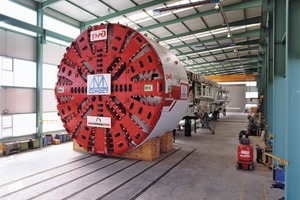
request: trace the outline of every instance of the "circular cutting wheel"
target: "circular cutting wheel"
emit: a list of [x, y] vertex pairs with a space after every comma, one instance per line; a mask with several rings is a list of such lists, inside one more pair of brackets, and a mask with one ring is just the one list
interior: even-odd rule
[[101, 154], [114, 155], [119, 155], [132, 149], [143, 142], [152, 131], [160, 117], [164, 104], [165, 84], [164, 73], [160, 59], [153, 46], [139, 33], [128, 27], [117, 24], [102, 24], [89, 28], [78, 36], [76, 40], [71, 44], [60, 63], [55, 93], [58, 102], [57, 109], [66, 130], [78, 144], [82, 146], [89, 151]]

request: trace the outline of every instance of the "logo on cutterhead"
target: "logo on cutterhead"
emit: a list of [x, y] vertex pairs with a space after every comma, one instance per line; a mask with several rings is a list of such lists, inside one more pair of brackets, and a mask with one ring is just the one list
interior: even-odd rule
[[107, 39], [107, 29], [98, 29], [100, 30], [95, 30], [90, 32], [90, 41], [96, 41], [103, 40]]
[[106, 128], [111, 128], [111, 119], [108, 117], [103, 117], [91, 116], [87, 116], [87, 126], [99, 127]]
[[97, 74], [95, 75], [88, 75], [87, 84], [88, 84], [87, 93], [89, 95], [96, 95], [94, 94], [104, 95], [108, 94], [108, 96], [111, 92], [110, 83], [111, 81], [110, 74]]

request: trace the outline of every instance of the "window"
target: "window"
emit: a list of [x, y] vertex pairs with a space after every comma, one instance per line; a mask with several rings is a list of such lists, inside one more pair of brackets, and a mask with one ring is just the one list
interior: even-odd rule
[[5, 29], [14, 31], [20, 33], [31, 36], [35, 37], [36, 35], [36, 33], [25, 29], [14, 26], [4, 23], [0, 21], [0, 28], [4, 28]]
[[29, 114], [22, 114], [6, 115], [2, 115], [1, 118], [1, 133], [0, 138], [10, 137], [17, 136], [21, 136], [25, 135], [34, 134], [36, 131], [36, 115], [35, 113], [31, 113]]
[[36, 12], [23, 6], [21, 6], [17, 4], [7, 0], [1, 0], [0, 13], [13, 18], [26, 22], [31, 24], [36, 25], [36, 22], [37, 16]]
[[[30, 24], [36, 25], [36, 22], [37, 16], [36, 12], [30, 9], [24, 7], [12, 2], [12, 1], [5, 0], [1, 0], [0, 13], [7, 16], [23, 21]], [[27, 35], [36, 36], [36, 33], [20, 28], [19, 27], [10, 25], [0, 21], [0, 27], [3, 27], [7, 29], [16, 31]]]
[[0, 85], [13, 85], [13, 62], [12, 58], [6, 57], [0, 57], [0, 76]]
[[55, 89], [55, 85], [57, 81], [57, 75], [58, 69], [56, 65], [43, 64], [43, 88]]
[[258, 92], [246, 92], [246, 98], [258, 98]]
[[66, 42], [62, 40], [57, 39], [49, 36], [47, 36], [46, 39], [47, 42], [52, 42], [52, 43], [61, 45], [66, 47], [70, 46], [70, 43]]
[[1, 61], [3, 62], [0, 62], [1, 67], [0, 65], [1, 72], [0, 70], [1, 78], [1, 85], [8, 86], [29, 87], [36, 87], [36, 64], [35, 62], [17, 59], [10, 58], [6, 57], [0, 57]]
[[32, 113], [28, 114], [17, 114], [13, 115], [13, 136], [20, 136], [24, 135], [33, 134], [36, 132], [36, 115], [35, 113]]
[[2, 116], [0, 121], [1, 133], [0, 138], [9, 137], [13, 136], [12, 135], [12, 125], [13, 121], [12, 119], [12, 115], [8, 115], [6, 116]]
[[27, 87], [36, 87], [36, 63], [31, 61], [20, 60], [18, 59], [14, 59], [14, 86]]
[[12, 137], [12, 128], [8, 128], [6, 129], [2, 129], [1, 136], [0, 138], [11, 137]]
[[2, 57], [2, 66], [3, 64], [2, 69], [5, 71], [13, 71], [13, 67], [12, 58], [6, 57]]
[[80, 32], [79, 28], [76, 28], [72, 26], [57, 20], [52, 18], [45, 15], [44, 16], [44, 28], [61, 34], [72, 38], [76, 38], [80, 33]]
[[256, 86], [257, 84], [257, 82], [256, 81], [252, 81], [250, 82], [246, 82], [246, 86]]
[[247, 104], [246, 103], [245, 108], [257, 107], [257, 104]]
[[56, 131], [64, 130], [64, 128], [60, 118], [57, 114], [57, 112], [51, 112], [47, 113], [43, 113], [43, 132], [47, 132]]

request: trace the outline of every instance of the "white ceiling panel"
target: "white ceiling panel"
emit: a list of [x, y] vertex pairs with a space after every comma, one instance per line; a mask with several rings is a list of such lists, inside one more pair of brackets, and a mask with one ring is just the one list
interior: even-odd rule
[[237, 43], [238, 42], [247, 41], [247, 37], [234, 37], [234, 41]]
[[250, 18], [258, 16], [262, 15], [261, 14], [261, 8], [249, 8], [248, 10], [247, 8], [245, 12], [246, 18]]
[[206, 61], [210, 62], [217, 61], [214, 57], [209, 57], [205, 58], [206, 60]]
[[153, 30], [152, 28], [150, 32], [158, 36], [158, 37], [167, 36], [171, 36], [172, 34], [164, 28], [162, 27], [154, 29]]
[[186, 44], [195, 43], [199, 43], [197, 44], [201, 45], [201, 41], [198, 40], [200, 39], [194, 38], [188, 40], [184, 40]]
[[204, 21], [209, 27], [213, 27], [215, 26], [224, 24], [224, 21], [222, 17], [221, 13], [215, 13], [217, 14], [209, 15], [202, 17]]
[[207, 40], [215, 38], [211, 35], [204, 35], [206, 36], [198, 37], [196, 38], [201, 39], [199, 40], [205, 42], [205, 40]]
[[147, 3], [153, 1], [151, 0], [135, 0], [133, 1], [140, 5], [141, 4]]
[[49, 7], [52, 9], [57, 10], [59, 12], [67, 14], [70, 12], [71, 12], [75, 10], [80, 10], [79, 8], [71, 4], [66, 1], [61, 1], [50, 5]]
[[95, 16], [91, 14], [78, 9], [76, 10], [74, 9], [73, 11], [69, 12], [66, 13], [71, 17], [76, 19], [80, 21], [88, 21], [94, 18], [95, 18]]
[[157, 17], [154, 18], [159, 22], [163, 22], [170, 21], [176, 19], [176, 16], [172, 14], [167, 14], [169, 15], [164, 15]]
[[243, 20], [244, 18], [244, 11], [242, 10], [237, 10], [235, 11], [231, 11], [225, 12], [225, 15], [229, 23], [232, 22], [236, 21], [236, 19], [240, 19]]
[[257, 30], [261, 27], [258, 25], [255, 26], [247, 27], [247, 31]]
[[[78, 0], [71, 0], [71, 2], [76, 3], [74, 4], [78, 5], [83, 8], [98, 16], [104, 16], [108, 14], [109, 14], [108, 7], [104, 5], [104, 4], [97, 0], [90, 0], [86, 1]], [[111, 9], [110, 12], [113, 12]]]
[[130, 1], [126, 0], [118, 0], [120, 1], [112, 0], [101, 0], [105, 3], [110, 7], [113, 9], [118, 11], [126, 9], [135, 7], [136, 5]]
[[[147, 33], [149, 38], [155, 39], [169, 37], [168, 39], [160, 42], [163, 46], [168, 47], [172, 46], [180, 49], [174, 49], [170, 51], [176, 54], [204, 50], [206, 48], [196, 48], [195, 45], [180, 47], [175, 46], [193, 43], [204, 43], [211, 51], [202, 52], [200, 56], [194, 53], [187, 55], [190, 59], [187, 63], [207, 62], [211, 62], [211, 59], [218, 60], [223, 60], [227, 57], [237, 58], [236, 54], [232, 53], [234, 48], [229, 44], [233, 41], [229, 38], [226, 38], [228, 31], [225, 19], [227, 23], [239, 21], [250, 18], [261, 16], [261, 6], [230, 11], [226, 10], [225, 14], [226, 18], [224, 19], [220, 10], [215, 9], [216, 4], [210, 2], [200, 6], [180, 8], [180, 6], [188, 4], [191, 2], [197, 2], [201, 0], [180, 0], [168, 1], [162, 4], [158, 1], [146, 0], [121, 0], [117, 1], [109, 0], [61, 0], [51, 4], [43, 10], [46, 14], [61, 20], [72, 24], [78, 27], [82, 22], [87, 26], [94, 25], [88, 21], [92, 20], [98, 24], [102, 22], [118, 23], [129, 26], [137, 30], [140, 28], [151, 26], [149, 30], [142, 31], [142, 34]], [[259, 24], [255, 26], [241, 27], [230, 27], [235, 42], [242, 42], [260, 38], [260, 36], [240, 37], [234, 36], [237, 34], [260, 29], [261, 25]], [[234, 6], [234, 4], [244, 4], [248, 5], [251, 1], [239, 0], [223, 0], [219, 2], [223, 8]], [[154, 15], [153, 10], [165, 7], [169, 8], [176, 5], [178, 9], [166, 11], [158, 15]], [[193, 31], [197, 31], [216, 26], [224, 26], [222, 28], [205, 32], [203, 31], [193, 35], [188, 32]], [[193, 16], [199, 13], [206, 13], [203, 17], [191, 17], [191, 19], [181, 22], [180, 19], [187, 16]], [[143, 10], [135, 9], [137, 5], [141, 5], [146, 3], [153, 3], [153, 5], [145, 8]], [[222, 73], [215, 69], [205, 71], [204, 73]], [[256, 45], [248, 45], [237, 48], [242, 48], [247, 49]], [[200, 57], [212, 54], [222, 54], [203, 58]], [[22, 0], [33, 2], [40, 2], [43, 0]], [[215, 49], [217, 44], [223, 44], [219, 49]], [[115, 11], [126, 11], [125, 13], [119, 14]], [[101, 17], [105, 17], [105, 21], [98, 21]], [[247, 53], [252, 54], [258, 51], [248, 51]], [[179, 18], [179, 20], [175, 23], [172, 21]], [[207, 40], [214, 40], [209, 42], [204, 42]], [[162, 26], [162, 22], [167, 24]], [[209, 15], [207, 13], [215, 13]]]
[[192, 8], [188, 8], [190, 9], [184, 9], [177, 11], [173, 11], [173, 12], [176, 16], [180, 18], [183, 17], [195, 14], [197, 14], [196, 10]]
[[196, 7], [196, 9], [197, 9], [199, 13], [207, 11], [212, 10], [215, 8], [215, 4], [211, 3], [206, 3], [208, 4], [201, 5]]
[[229, 38], [222, 40], [219, 41], [219, 44], [228, 44], [232, 43], [232, 40]]
[[193, 19], [185, 21], [184, 22], [189, 29], [190, 27], [191, 31], [204, 29], [207, 28], [206, 26], [200, 18], [197, 18]]
[[175, 35], [178, 34], [184, 33], [190, 31], [181, 23], [177, 23], [179, 24], [173, 24], [166, 26], [169, 30], [173, 32]]
[[148, 20], [140, 22], [137, 23], [143, 27], [146, 27], [154, 24], [158, 24], [157, 23], [154, 19], [150, 18]]

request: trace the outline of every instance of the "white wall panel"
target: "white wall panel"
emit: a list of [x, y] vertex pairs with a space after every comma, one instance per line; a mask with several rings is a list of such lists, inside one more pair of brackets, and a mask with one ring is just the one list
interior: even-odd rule
[[54, 90], [54, 89], [52, 90], [43, 90], [43, 112], [55, 112], [57, 111], [56, 104], [57, 106], [57, 101], [55, 97]]
[[5, 107], [9, 110], [10, 113], [34, 113], [36, 109], [35, 108], [36, 103], [35, 105], [36, 100], [35, 97], [36, 97], [35, 93], [35, 89], [21, 88], [7, 88], [6, 95], [6, 103]]
[[59, 64], [63, 56], [63, 55], [66, 51], [66, 47], [64, 46], [63, 46], [48, 42], [48, 43], [42, 46], [44, 47], [43, 50], [44, 50], [43, 53], [44, 57], [43, 58], [43, 62], [45, 63], [57, 65]]
[[4, 39], [6, 42], [6, 49], [4, 49], [3, 55], [9, 56], [11, 57], [23, 59], [28, 60], [35, 61], [36, 55], [36, 43], [35, 38], [19, 34], [12, 32], [6, 31], [4, 35]]
[[2, 29], [0, 29], [0, 55], [5, 55], [6, 51], [6, 31]]
[[7, 90], [4, 88], [0, 88], [0, 113], [2, 113], [5, 108], [6, 110], [7, 100], [6, 102]]
[[244, 85], [226, 85], [226, 89], [230, 90], [229, 91], [230, 97], [230, 101], [227, 107], [227, 111], [234, 112], [243, 112], [245, 109], [246, 101], [245, 94], [246, 90], [246, 86]]

